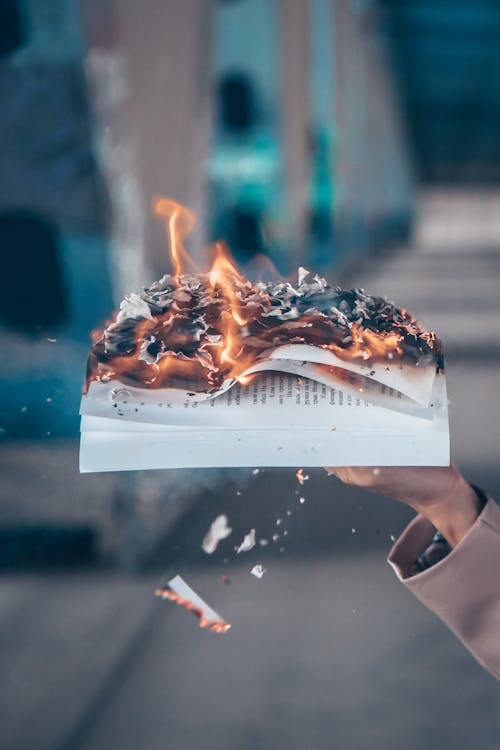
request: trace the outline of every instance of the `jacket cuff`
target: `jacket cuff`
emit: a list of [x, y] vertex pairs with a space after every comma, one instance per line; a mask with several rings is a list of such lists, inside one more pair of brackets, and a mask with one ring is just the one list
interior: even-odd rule
[[500, 680], [500, 582], [499, 578], [500, 562], [500, 508], [493, 500], [489, 499], [473, 525], [457, 546], [443, 559], [424, 571], [411, 575], [411, 567], [422, 552], [430, 543], [435, 532], [434, 526], [425, 518], [418, 516], [410, 523], [389, 553], [388, 560], [403, 584], [427, 607], [440, 617], [474, 655], [479, 662]]

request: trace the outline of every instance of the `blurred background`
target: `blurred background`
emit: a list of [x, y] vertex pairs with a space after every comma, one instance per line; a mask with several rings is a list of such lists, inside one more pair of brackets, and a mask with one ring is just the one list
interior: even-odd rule
[[[0, 459], [0, 656], [2, 678], [0, 747], [10, 750], [119, 750], [326, 749], [420, 750], [424, 747], [496, 749], [499, 743], [498, 686], [439, 622], [400, 587], [383, 558], [411, 515], [396, 503], [343, 486], [316, 469], [300, 487], [292, 470], [201, 470], [78, 475], [78, 406], [91, 331], [109, 318], [125, 291], [137, 290], [163, 274], [168, 264], [164, 227], [150, 215], [152, 197], [162, 193], [195, 209], [199, 222], [189, 250], [201, 259], [205, 242], [224, 237], [244, 269], [262, 252], [286, 275], [302, 264], [338, 282], [395, 299], [442, 337], [446, 354], [454, 457], [468, 477], [500, 499], [498, 382], [500, 353], [500, 6], [492, 0], [3, 0], [0, 4]], [[156, 583], [179, 572], [234, 625], [225, 637], [202, 632], [189, 614], [152, 597]], [[234, 531], [211, 558], [202, 553], [200, 543], [212, 519], [225, 512]], [[251, 527], [271, 542], [237, 557], [233, 547]], [[261, 581], [249, 574], [257, 562], [267, 570]]]

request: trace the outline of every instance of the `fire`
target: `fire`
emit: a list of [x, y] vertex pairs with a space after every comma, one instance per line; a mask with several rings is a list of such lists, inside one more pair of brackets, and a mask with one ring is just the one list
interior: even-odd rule
[[244, 293], [252, 290], [252, 285], [238, 271], [232, 260], [226, 244], [220, 241], [214, 244], [215, 254], [213, 263], [208, 275], [209, 286], [214, 295], [225, 301], [225, 309], [221, 314], [221, 329], [226, 344], [220, 354], [220, 363], [229, 367], [228, 377], [238, 379], [243, 371], [253, 363], [252, 354], [245, 354], [244, 342], [241, 336], [241, 331], [255, 316], [255, 310], [245, 304]]
[[184, 206], [164, 196], [153, 199], [153, 211], [155, 215], [165, 220], [166, 229], [171, 259], [176, 278], [184, 271], [194, 273], [197, 271], [195, 263], [189, 255], [184, 245], [184, 239], [190, 235], [195, 225], [196, 221], [195, 215], [188, 209]]
[[199, 619], [199, 627], [204, 628], [219, 633], [225, 633], [231, 628], [231, 624], [229, 623], [218, 621], [211, 621], [206, 619], [201, 608], [190, 601], [182, 597], [171, 589], [167, 587], [164, 587], [155, 589], [155, 595], [161, 598], [167, 599], [181, 606], [194, 613]]
[[[96, 331], [89, 359], [88, 379], [108, 380], [117, 379], [124, 383], [141, 387], [171, 387], [191, 391], [215, 391], [228, 379], [249, 382], [244, 374], [266, 351], [288, 344], [306, 344], [329, 350], [342, 360], [357, 360], [361, 362], [399, 358], [412, 351], [414, 358], [422, 351], [439, 351], [434, 334], [427, 333], [403, 310], [396, 310], [397, 319], [381, 317], [382, 325], [368, 326], [362, 316], [345, 324], [339, 323], [339, 317], [306, 306], [300, 314], [275, 315], [280, 287], [294, 291], [294, 284], [283, 281], [254, 283], [245, 278], [237, 268], [226, 245], [219, 241], [212, 246], [213, 261], [207, 273], [201, 273], [187, 251], [184, 243], [195, 225], [195, 215], [177, 202], [164, 197], [156, 197], [153, 203], [153, 212], [165, 221], [173, 274], [165, 276], [142, 295], [129, 295], [130, 314], [119, 315], [102, 333]], [[152, 288], [157, 292], [150, 305], [146, 300]], [[319, 278], [317, 298], [327, 283]], [[276, 278], [276, 269], [269, 269], [270, 260], [266, 273]]]

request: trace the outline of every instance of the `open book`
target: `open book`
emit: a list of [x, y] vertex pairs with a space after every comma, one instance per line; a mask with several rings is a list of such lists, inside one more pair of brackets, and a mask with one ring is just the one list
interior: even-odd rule
[[421, 366], [400, 361], [367, 364], [354, 360], [343, 360], [327, 349], [304, 344], [290, 344], [273, 349], [239, 376], [238, 380], [228, 379], [212, 392], [190, 392], [175, 388], [150, 389], [125, 385], [117, 380], [105, 382], [93, 380], [82, 400], [80, 468], [81, 472], [193, 467], [320, 466], [449, 465], [449, 434], [445, 375], [432, 363]]

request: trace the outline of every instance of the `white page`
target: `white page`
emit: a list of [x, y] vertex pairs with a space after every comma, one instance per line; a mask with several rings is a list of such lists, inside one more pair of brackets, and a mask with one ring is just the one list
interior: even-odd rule
[[[437, 380], [432, 420], [415, 418], [374, 406], [367, 409], [345, 401], [334, 404], [320, 404], [316, 412], [303, 398], [291, 408], [296, 416], [293, 426], [277, 425], [264, 429], [232, 420], [225, 426], [215, 426], [210, 422], [203, 426], [151, 424], [102, 418], [83, 417], [80, 458], [80, 471], [115, 471], [141, 469], [228, 466], [310, 466], [337, 465], [367, 466], [428, 465], [442, 466], [449, 464], [449, 434], [445, 377], [441, 375]], [[273, 411], [268, 403], [260, 403], [252, 404], [252, 410]], [[235, 406], [218, 402], [222, 411], [234, 413]], [[318, 420], [303, 420], [313, 412], [318, 414]], [[333, 422], [323, 418], [325, 411], [335, 416]], [[282, 405], [278, 410], [287, 415], [289, 408]], [[199, 407], [191, 407], [186, 411], [198, 413]]]
[[[127, 430], [127, 424], [140, 423], [174, 426], [189, 426], [274, 428], [280, 426], [288, 426], [292, 428], [316, 427], [359, 426], [366, 428], [373, 424], [378, 430], [383, 425], [394, 425], [398, 428], [409, 420], [433, 420], [435, 407], [424, 408], [406, 403], [406, 411], [389, 410], [365, 400], [355, 389], [334, 388], [307, 378], [300, 378], [288, 373], [265, 372], [256, 377], [247, 386], [237, 385], [219, 397], [206, 402], [192, 402], [187, 400], [182, 404], [139, 402], [129, 397], [122, 401], [98, 399], [92, 400], [82, 410], [82, 429], [100, 429], [98, 422], [87, 417], [102, 417], [108, 423], [117, 423], [109, 429], [120, 431]], [[400, 394], [379, 384], [373, 385], [380, 390], [385, 403], [390, 400], [398, 404], [404, 399]], [[443, 399], [444, 375], [436, 379], [434, 403]], [[83, 399], [92, 398], [92, 391]]]
[[[346, 394], [356, 397], [360, 391], [365, 401], [425, 418], [432, 418], [426, 411], [431, 404], [436, 376], [435, 366], [420, 368], [403, 364], [370, 366], [352, 362], [344, 362], [327, 350], [307, 345], [289, 345], [280, 347], [248, 369], [240, 376], [243, 382], [247, 376], [260, 372], [269, 371], [293, 373], [339, 389]], [[228, 379], [214, 392], [190, 392], [175, 388], [147, 388], [124, 385], [116, 379], [108, 382], [91, 381], [88, 392], [81, 399], [80, 414], [110, 418], [123, 417], [135, 421], [163, 422], [161, 413], [155, 406], [198, 404], [220, 398], [224, 394], [240, 386], [236, 380]], [[328, 368], [337, 368], [354, 382], [347, 383]]]
[[301, 344], [292, 344], [279, 347], [266, 355], [270, 360], [277, 359], [291, 360], [330, 365], [371, 378], [375, 381], [397, 390], [424, 406], [428, 406], [430, 402], [436, 367], [435, 363], [423, 367], [395, 361], [370, 364], [370, 365], [354, 360], [342, 360], [329, 350], [324, 348]]
[[[339, 380], [328, 372], [326, 367], [309, 363], [279, 360], [275, 362], [281, 372], [269, 372], [266, 363], [254, 366], [254, 373], [262, 369], [268, 374], [253, 378], [248, 387], [236, 384], [214, 399], [198, 400], [179, 390], [175, 391], [175, 398], [171, 399], [172, 389], [149, 389], [126, 387], [116, 381], [105, 383], [91, 381], [88, 393], [82, 397], [80, 411], [82, 415], [113, 419], [164, 424], [174, 424], [193, 423], [194, 408], [204, 424], [206, 419], [215, 424], [223, 407], [245, 404], [258, 407], [263, 399], [254, 399], [254, 390], [262, 388], [267, 396], [264, 405], [280, 402], [283, 390], [288, 394], [293, 389], [293, 397], [283, 399], [289, 409], [294, 409], [297, 393], [299, 398], [302, 390], [313, 390], [316, 397], [308, 399], [305, 392], [303, 400], [306, 407], [318, 405], [318, 390], [321, 395], [322, 405], [335, 399], [335, 392], [339, 393], [336, 403], [352, 403], [366, 408], [370, 405], [383, 406], [393, 410], [427, 419], [432, 419], [432, 409], [422, 407], [404, 396], [400, 392], [362, 376], [351, 374], [358, 381], [352, 385]], [[259, 420], [262, 426], [267, 418], [273, 426], [270, 412], [260, 410]], [[298, 384], [298, 380], [289, 373], [296, 373], [305, 384], [303, 389]], [[223, 425], [232, 419], [230, 412], [223, 416]], [[286, 414], [280, 412], [279, 419], [288, 418]], [[270, 397], [274, 391], [276, 398]], [[285, 379], [281, 373], [287, 373]], [[235, 412], [234, 419], [239, 419]], [[310, 384], [311, 379], [316, 385]]]
[[80, 468], [81, 472], [142, 470], [176, 468], [259, 467], [384, 466], [445, 466], [449, 464], [449, 436], [445, 423], [418, 421], [428, 429], [385, 432], [343, 429], [331, 430], [317, 429], [293, 430], [282, 428], [264, 431], [257, 429], [238, 430], [226, 428], [210, 429], [175, 428], [161, 433], [129, 433], [85, 432], [81, 434]]

